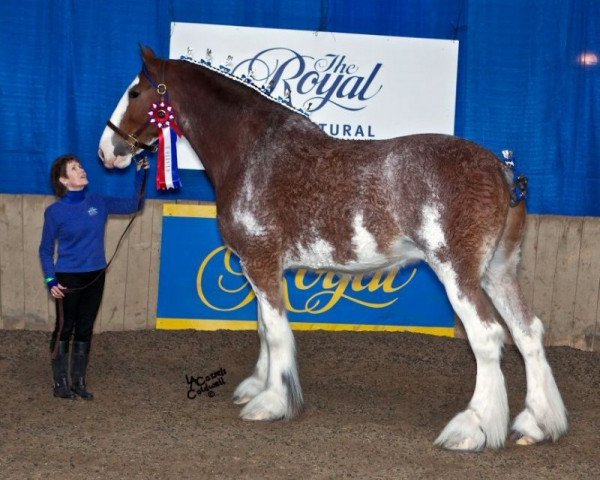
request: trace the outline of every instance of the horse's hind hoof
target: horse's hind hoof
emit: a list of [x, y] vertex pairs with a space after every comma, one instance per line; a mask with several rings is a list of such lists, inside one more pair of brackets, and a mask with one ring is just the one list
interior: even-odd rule
[[514, 430], [510, 436], [510, 440], [516, 444], [514, 445], [524, 446], [528, 446], [546, 442], [549, 440], [545, 439], [541, 440]]
[[526, 446], [535, 444], [539, 442], [533, 438], [526, 435], [523, 435], [515, 441], [515, 445]]
[[[545, 416], [539, 415], [537, 416], [543, 420], [538, 421], [530, 409], [527, 408], [516, 417], [512, 427], [513, 433], [510, 438], [518, 445], [525, 446], [555, 441], [567, 431], [567, 420], [563, 410], [559, 410], [554, 415], [546, 413]], [[553, 432], [554, 434], [548, 433]]]

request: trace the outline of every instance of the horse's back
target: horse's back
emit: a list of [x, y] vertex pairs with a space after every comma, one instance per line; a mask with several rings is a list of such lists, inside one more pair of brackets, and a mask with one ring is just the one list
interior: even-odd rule
[[[268, 178], [268, 190], [276, 197], [285, 196], [288, 207], [299, 210], [299, 216], [317, 216], [333, 211], [344, 218], [361, 212], [366, 219], [384, 217], [406, 226], [417, 221], [423, 209], [434, 204], [445, 210], [454, 210], [452, 216], [462, 218], [461, 209], [481, 219], [505, 215], [509, 200], [508, 184], [502, 162], [491, 152], [473, 142], [449, 135], [435, 134], [418, 134], [384, 140], [354, 141], [333, 139], [324, 135], [319, 137], [297, 142], [280, 158], [273, 159], [273, 172]], [[273, 202], [280, 203], [272, 197]]]

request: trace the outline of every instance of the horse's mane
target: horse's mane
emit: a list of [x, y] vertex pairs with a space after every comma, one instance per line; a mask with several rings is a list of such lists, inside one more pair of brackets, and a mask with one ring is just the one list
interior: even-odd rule
[[281, 97], [276, 98], [270, 95], [271, 92], [264, 86], [260, 86], [254, 83], [253, 79], [245, 75], [237, 76], [227, 70], [222, 66], [218, 68], [214, 66], [210, 63], [203, 60], [199, 61], [191, 57], [182, 55], [179, 60], [193, 64], [216, 74], [223, 79], [231, 81], [245, 88], [237, 90], [244, 92], [254, 92], [273, 103], [299, 115], [307, 119], [310, 116], [308, 111], [300, 108], [294, 107], [291, 102]]

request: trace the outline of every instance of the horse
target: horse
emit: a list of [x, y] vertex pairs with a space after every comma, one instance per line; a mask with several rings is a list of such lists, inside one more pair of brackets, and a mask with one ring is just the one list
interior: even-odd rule
[[226, 246], [236, 254], [258, 300], [258, 334], [261, 346], [253, 373], [234, 389], [233, 403], [242, 406], [241, 419], [270, 421], [297, 417], [303, 408], [294, 337], [287, 320], [282, 280], [284, 270], [303, 268], [355, 273], [398, 267], [425, 260], [442, 283], [452, 306], [463, 324], [476, 361], [477, 372], [474, 393], [467, 407], [453, 417], [435, 440], [435, 445], [451, 450], [470, 451], [503, 447], [509, 434], [509, 411], [505, 381], [500, 364], [506, 324], [525, 362], [527, 388], [524, 408], [512, 422], [512, 438], [522, 446], [557, 439], [567, 432], [567, 413], [543, 348], [543, 324], [526, 303], [516, 275], [526, 216], [525, 202], [511, 202], [511, 178], [504, 163], [496, 155], [473, 142], [450, 135], [418, 134], [383, 140], [343, 140], [330, 137], [301, 113], [236, 79], [202, 63], [158, 58], [150, 48], [141, 48], [142, 69], [120, 99], [99, 141], [99, 156], [106, 168], [126, 168], [133, 156], [157, 141], [157, 128], [148, 123], [148, 107], [168, 94], [181, 130], [198, 155], [215, 190], [219, 229]]

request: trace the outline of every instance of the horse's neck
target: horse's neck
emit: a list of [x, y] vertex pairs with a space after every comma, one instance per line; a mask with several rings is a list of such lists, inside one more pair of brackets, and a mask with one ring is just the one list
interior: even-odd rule
[[[229, 84], [231, 80], [214, 78], [214, 72], [192, 71], [186, 67], [181, 76], [184, 81], [179, 82], [172, 92], [173, 103], [183, 132], [202, 162], [217, 192], [235, 175], [244, 168], [243, 163], [256, 141], [265, 134], [273, 120], [265, 110], [260, 108], [261, 101], [253, 96], [252, 92], [240, 95], [239, 86]], [[228, 88], [231, 88], [231, 96], [228, 95]]]

